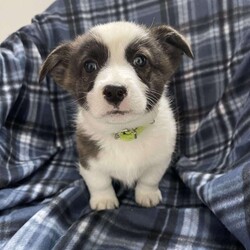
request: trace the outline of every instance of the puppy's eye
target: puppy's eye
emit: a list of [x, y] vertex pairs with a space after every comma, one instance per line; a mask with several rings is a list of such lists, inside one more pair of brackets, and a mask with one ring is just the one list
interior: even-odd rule
[[138, 55], [134, 58], [133, 63], [133, 65], [139, 67], [143, 67], [145, 66], [147, 62], [147, 58], [143, 55]]
[[84, 68], [87, 73], [91, 73], [95, 71], [96, 69], [97, 71], [97, 63], [91, 60], [87, 60], [84, 64]]

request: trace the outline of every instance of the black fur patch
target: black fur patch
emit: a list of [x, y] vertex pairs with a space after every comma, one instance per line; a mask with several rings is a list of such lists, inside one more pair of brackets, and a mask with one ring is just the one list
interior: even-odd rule
[[78, 128], [77, 133], [77, 147], [79, 155], [79, 160], [82, 167], [86, 169], [89, 169], [88, 160], [91, 158], [96, 158], [100, 150], [100, 148], [97, 143], [97, 142], [93, 140], [88, 136], [80, 130]]
[[[147, 96], [147, 106], [146, 108], [149, 112], [159, 100], [162, 95], [164, 88], [164, 86], [176, 70], [180, 64], [182, 54], [184, 53], [189, 57], [193, 58], [193, 54], [190, 47], [179, 33], [173, 29], [166, 25], [161, 25], [148, 29], [148, 37], [140, 38], [140, 37], [130, 43], [126, 50], [126, 57], [128, 61], [134, 68], [137, 74], [144, 84], [148, 85]], [[148, 60], [147, 64], [142, 67], [138, 67], [134, 66], [133, 62], [135, 57], [140, 54], [144, 55]]]
[[[55, 81], [61, 86], [72, 94], [76, 99], [80, 105], [87, 109], [86, 96], [89, 91], [93, 88], [94, 82], [97, 75], [100, 70], [105, 64], [108, 59], [109, 54], [108, 49], [102, 42], [93, 36], [89, 34], [78, 38], [74, 42], [70, 43], [66, 43], [60, 46], [53, 51], [48, 57], [44, 63], [42, 69], [40, 73], [40, 82], [48, 74], [50, 73]], [[90, 73], [86, 72], [84, 68], [84, 64], [87, 60], [91, 60], [97, 63], [97, 68], [94, 72]]]
[[[105, 45], [96, 39], [93, 38], [81, 44], [77, 50], [72, 54], [72, 61], [69, 68], [72, 79], [75, 84], [74, 94], [77, 99], [79, 104], [84, 107], [88, 108], [86, 101], [86, 96], [89, 91], [91, 91], [94, 85], [94, 82], [101, 68], [104, 66], [108, 59], [109, 54], [108, 49]], [[91, 73], [87, 73], [84, 68], [84, 64], [87, 60], [91, 60], [97, 63], [98, 67], [95, 71]]]
[[[159, 100], [162, 95], [164, 89], [164, 85], [171, 75], [172, 69], [171, 65], [168, 59], [162, 51], [161, 47], [157, 41], [154, 38], [150, 37], [148, 38], [144, 39], [139, 38], [130, 43], [125, 52], [127, 61], [133, 66], [138, 76], [144, 84], [146, 84], [148, 88], [147, 93], [147, 105], [146, 110], [148, 111], [152, 110], [155, 105]], [[134, 58], [139, 55], [144, 55], [147, 59], [147, 63], [142, 67], [137, 67], [133, 64]]]

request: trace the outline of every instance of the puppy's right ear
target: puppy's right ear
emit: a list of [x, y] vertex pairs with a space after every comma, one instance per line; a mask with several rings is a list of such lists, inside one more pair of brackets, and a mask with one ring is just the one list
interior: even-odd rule
[[66, 43], [59, 46], [51, 52], [43, 64], [39, 74], [39, 83], [45, 78], [48, 73], [52, 76], [56, 83], [62, 86], [64, 85], [65, 72], [69, 64], [71, 54], [72, 50], [72, 47], [70, 43]]

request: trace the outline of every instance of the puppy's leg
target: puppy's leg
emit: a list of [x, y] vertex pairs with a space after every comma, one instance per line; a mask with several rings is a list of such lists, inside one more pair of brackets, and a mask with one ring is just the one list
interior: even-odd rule
[[157, 205], [162, 199], [161, 191], [159, 190], [158, 186], [161, 179], [164, 174], [166, 169], [169, 165], [166, 163], [155, 166], [157, 167], [154, 166], [150, 168], [146, 171], [143, 174], [139, 179], [136, 186], [135, 191], [135, 196], [136, 202], [140, 205], [144, 207], [152, 207]]
[[94, 210], [98, 210], [113, 209], [118, 207], [119, 203], [114, 190], [112, 186], [112, 182], [111, 177], [105, 174], [98, 171], [94, 171], [90, 169], [86, 169], [81, 166], [80, 167], [80, 173], [81, 175], [84, 179], [88, 187], [90, 194], [91, 198], [90, 199], [90, 207]]

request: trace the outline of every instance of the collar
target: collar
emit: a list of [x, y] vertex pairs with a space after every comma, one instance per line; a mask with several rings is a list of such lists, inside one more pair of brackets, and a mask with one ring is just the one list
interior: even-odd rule
[[[135, 128], [129, 129], [124, 129], [121, 131], [114, 134], [114, 138], [117, 139], [119, 139], [123, 141], [131, 141], [137, 139], [138, 135], [139, 135], [150, 125], [145, 125], [147, 126], [140, 126]], [[155, 121], [155, 120], [151, 123], [149, 124], [153, 124]]]

